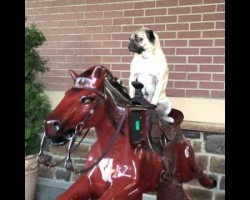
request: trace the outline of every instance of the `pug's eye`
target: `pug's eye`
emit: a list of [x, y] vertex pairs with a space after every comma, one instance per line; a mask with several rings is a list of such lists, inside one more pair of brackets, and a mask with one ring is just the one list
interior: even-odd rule
[[142, 42], [143, 39], [138, 37], [135, 37], [135, 41], [138, 42]]
[[81, 98], [80, 96], [80, 101], [84, 103], [85, 104], [90, 104], [93, 100], [94, 102], [94, 98], [92, 97], [82, 96]]

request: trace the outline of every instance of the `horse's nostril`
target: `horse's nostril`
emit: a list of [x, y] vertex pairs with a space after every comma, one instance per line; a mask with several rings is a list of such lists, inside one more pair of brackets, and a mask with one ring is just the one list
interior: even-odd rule
[[45, 122], [45, 133], [48, 138], [52, 138], [57, 137], [57, 135], [59, 131], [60, 129], [61, 131], [61, 125], [60, 121], [56, 120], [49, 120]]
[[61, 126], [60, 127], [60, 123], [57, 121], [56, 120], [53, 124], [55, 131], [59, 131]]

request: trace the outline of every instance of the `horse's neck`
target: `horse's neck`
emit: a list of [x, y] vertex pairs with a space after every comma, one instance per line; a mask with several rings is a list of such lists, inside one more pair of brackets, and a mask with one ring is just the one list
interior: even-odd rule
[[[117, 129], [112, 123], [106, 113], [102, 119], [102, 122], [97, 126], [95, 128], [98, 139], [98, 143], [101, 149], [102, 150], [106, 149], [110, 143], [110, 142], [114, 136], [115, 132], [116, 134]], [[121, 133], [121, 131], [119, 131], [119, 136], [117, 137], [118, 143], [117, 141], [113, 144], [115, 145], [120, 142], [127, 146], [127, 145], [130, 146], [129, 139], [127, 136], [127, 133]], [[126, 123], [126, 119], [125, 122], [123, 123]], [[119, 121], [118, 122], [119, 124]]]

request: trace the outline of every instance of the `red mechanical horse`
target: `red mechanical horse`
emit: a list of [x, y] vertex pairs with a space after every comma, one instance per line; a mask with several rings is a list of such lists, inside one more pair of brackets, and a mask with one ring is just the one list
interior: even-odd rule
[[[78, 76], [72, 69], [70, 73], [74, 81], [75, 85], [64, 94], [66, 95], [45, 121], [45, 131], [41, 145], [41, 149], [38, 158], [38, 162], [51, 166], [54, 166], [45, 160], [43, 153], [43, 147], [45, 138], [49, 138], [54, 145], [63, 145], [70, 141], [67, 159], [65, 164], [67, 169], [74, 170], [70, 156], [76, 137], [82, 130], [94, 127], [98, 138], [88, 154], [85, 169], [80, 171], [85, 173], [67, 190], [58, 197], [57, 200], [87, 200], [91, 199], [106, 200], [118, 199], [135, 200], [141, 200], [143, 192], [153, 191], [157, 191], [161, 174], [164, 169], [164, 165], [171, 165], [171, 161], [163, 164], [162, 160], [162, 156], [167, 151], [175, 157], [176, 175], [174, 171], [172, 175], [178, 183], [167, 184], [168, 194], [157, 199], [175, 200], [173, 199], [188, 199], [180, 183], [189, 181], [195, 178], [206, 179], [202, 181], [204, 187], [211, 188], [214, 184], [213, 180], [204, 174], [202, 170], [196, 168], [193, 149], [186, 141], [178, 143], [175, 148], [175, 143], [168, 142], [165, 149], [162, 145], [162, 131], [150, 119], [152, 116], [151, 111], [155, 110], [151, 104], [139, 105], [132, 102], [127, 92], [125, 87], [114, 78], [109, 70], [102, 66], [92, 66]], [[188, 153], [188, 156], [182, 156]]]

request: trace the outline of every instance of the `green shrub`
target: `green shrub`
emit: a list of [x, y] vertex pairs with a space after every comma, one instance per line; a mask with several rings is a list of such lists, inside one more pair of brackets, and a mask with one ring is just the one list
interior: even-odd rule
[[39, 152], [40, 140], [40, 134], [43, 129], [43, 123], [45, 118], [51, 110], [51, 104], [48, 98], [44, 92], [44, 87], [42, 83], [37, 79], [38, 74], [46, 72], [49, 68], [45, 67], [46, 61], [41, 58], [37, 49], [36, 48], [42, 45], [46, 39], [42, 32], [37, 29], [35, 25], [30, 25], [25, 27], [25, 155], [33, 154]]

